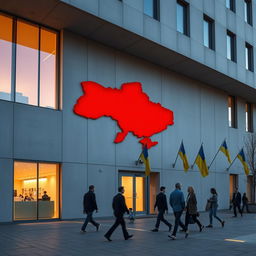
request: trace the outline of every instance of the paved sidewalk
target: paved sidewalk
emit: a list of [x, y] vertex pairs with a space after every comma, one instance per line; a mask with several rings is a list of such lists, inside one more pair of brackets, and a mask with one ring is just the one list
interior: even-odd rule
[[[82, 220], [74, 221], [45, 222], [37, 223], [27, 223], [0, 225], [0, 256], [26, 255], [57, 256], [61, 255], [76, 256], [83, 255], [126, 256], [157, 255], [155, 256], [166, 255], [176, 256], [189, 255], [199, 256], [202, 255], [216, 255], [220, 256], [225, 255], [239, 256], [244, 255], [251, 256], [256, 255], [256, 214], [246, 214], [242, 217], [232, 218], [232, 212], [220, 212], [219, 216], [225, 220], [225, 227], [221, 228], [220, 224], [214, 220], [214, 229], [204, 229], [200, 234], [196, 225], [189, 225], [190, 233], [187, 239], [184, 238], [184, 233], [177, 233], [177, 240], [173, 241], [168, 238], [167, 227], [161, 222], [159, 233], [154, 233], [150, 232], [155, 223], [155, 218], [151, 218], [137, 219], [134, 224], [127, 223], [130, 234], [134, 234], [134, 238], [127, 241], [123, 240], [120, 226], [112, 236], [113, 242], [106, 241], [103, 236], [107, 229], [113, 224], [113, 220], [99, 220], [102, 225], [99, 232], [95, 232], [93, 226], [89, 225], [87, 233], [83, 234], [78, 233], [83, 222]], [[202, 213], [200, 219], [204, 225], [208, 225], [208, 213]], [[173, 223], [173, 215], [166, 217]], [[226, 241], [225, 239], [240, 240], [238, 241]]]

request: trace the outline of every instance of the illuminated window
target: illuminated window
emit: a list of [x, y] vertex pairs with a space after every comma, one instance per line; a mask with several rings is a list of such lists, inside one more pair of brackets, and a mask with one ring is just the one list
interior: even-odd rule
[[248, 132], [253, 132], [253, 121], [252, 108], [252, 104], [248, 103], [246, 103], [245, 106], [245, 114], [246, 130]]
[[14, 220], [31, 220], [44, 219], [59, 218], [59, 164], [49, 163], [21, 162], [17, 161], [14, 164]]
[[176, 10], [177, 27], [177, 31], [186, 35], [189, 36], [189, 5], [187, 2], [180, 0], [177, 1]]
[[236, 98], [233, 96], [228, 96], [228, 121], [229, 127], [233, 128], [237, 128], [236, 113]]
[[58, 108], [57, 71], [57, 45], [58, 35], [55, 31], [27, 22], [0, 14], [0, 95], [0, 99], [38, 106], [56, 109]]
[[144, 0], [144, 13], [153, 18], [157, 20], [160, 20], [159, 0]]

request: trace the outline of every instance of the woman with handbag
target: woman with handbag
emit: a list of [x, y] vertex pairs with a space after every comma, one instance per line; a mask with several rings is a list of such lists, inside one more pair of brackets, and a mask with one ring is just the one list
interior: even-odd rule
[[189, 224], [194, 224], [195, 222], [198, 226], [200, 231], [201, 232], [204, 227], [197, 218], [199, 215], [198, 211], [197, 210], [197, 201], [196, 196], [194, 192], [194, 190], [192, 186], [188, 187], [188, 194], [186, 202], [186, 209], [185, 226], [187, 231], [187, 229]]
[[212, 196], [208, 199], [207, 204], [208, 206], [209, 204], [209, 215], [210, 223], [207, 227], [206, 225], [207, 228], [211, 228], [213, 227], [212, 223], [213, 219], [213, 217], [216, 218], [221, 224], [223, 228], [225, 222], [219, 218], [216, 214], [217, 214], [218, 202], [218, 196], [215, 188], [211, 188], [210, 193], [211, 191]]

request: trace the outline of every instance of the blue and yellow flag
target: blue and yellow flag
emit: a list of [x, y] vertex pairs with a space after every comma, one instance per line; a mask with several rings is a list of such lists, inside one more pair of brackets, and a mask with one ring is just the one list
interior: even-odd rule
[[189, 167], [189, 165], [185, 151], [184, 145], [182, 140], [180, 148], [178, 153], [183, 162], [183, 165], [184, 171], [188, 171]]
[[220, 147], [220, 151], [222, 151], [227, 158], [229, 163], [231, 163], [230, 154], [228, 149], [227, 146], [226, 140], [224, 140], [224, 141]]
[[208, 167], [206, 163], [205, 157], [203, 149], [203, 145], [201, 145], [200, 149], [196, 158], [195, 162], [197, 165], [200, 171], [202, 176], [204, 177], [208, 176]]
[[145, 166], [145, 172], [146, 176], [149, 176], [151, 171], [150, 166], [149, 158], [148, 155], [148, 151], [147, 147], [143, 147], [142, 153], [141, 153], [139, 158], [142, 160]]
[[245, 155], [243, 149], [241, 149], [241, 150], [237, 156], [238, 158], [241, 162], [244, 168], [245, 173], [248, 177], [250, 170], [249, 172], [249, 168], [247, 164], [245, 159]]

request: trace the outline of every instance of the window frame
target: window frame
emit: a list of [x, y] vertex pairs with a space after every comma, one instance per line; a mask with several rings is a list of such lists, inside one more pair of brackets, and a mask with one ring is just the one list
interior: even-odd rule
[[[254, 72], [254, 57], [253, 46], [246, 42], [245, 43], [245, 58], [246, 66], [245, 64], [246, 70], [253, 72]], [[247, 51], [247, 55], [246, 53]]]
[[[228, 127], [231, 128], [236, 128], [234, 129], [238, 128], [237, 123], [237, 98], [235, 96], [229, 95], [228, 96]], [[229, 98], [231, 101], [231, 107], [230, 105], [231, 111], [231, 122], [229, 125]]]
[[232, 11], [232, 12], [236, 13], [236, 0], [226, 0], [226, 8]]
[[252, 26], [253, 26], [253, 18], [252, 5], [252, 1], [250, 0], [244, 0], [244, 15], [245, 15], [244, 19], [246, 23]]
[[160, 21], [160, 0], [151, 0], [152, 2], [152, 8], [153, 12], [152, 15], [147, 14], [145, 11], [145, 1], [147, 0], [144, 0], [143, 3], [143, 13], [148, 16], [158, 21]]
[[[25, 18], [21, 18], [18, 16], [16, 16], [0, 11], [0, 15], [8, 17], [12, 19], [12, 54], [11, 87], [11, 100], [0, 99], [1, 100], [6, 101], [13, 102], [17, 104], [23, 104], [31, 106], [49, 109], [57, 111], [61, 109], [61, 97], [60, 92], [61, 94], [60, 75], [60, 31], [59, 31], [48, 26], [43, 25], [30, 20]], [[17, 51], [17, 22], [19, 21], [24, 22], [38, 27], [39, 38], [38, 61], [38, 79], [37, 88], [38, 92], [37, 97], [37, 105], [19, 102], [16, 101], [16, 73]], [[56, 102], [54, 108], [48, 107], [40, 106], [40, 53], [40, 32], [42, 28], [49, 30], [56, 33], [56, 61], [55, 66], [56, 64], [55, 85]]]
[[[176, 30], [180, 33], [185, 35], [189, 37], [190, 35], [190, 12], [189, 3], [183, 0], [177, 0], [176, 5], [176, 22], [177, 22], [176, 26]], [[178, 31], [178, 24], [177, 5], [179, 5], [183, 7], [183, 32]]]
[[245, 128], [246, 132], [253, 133], [253, 104], [248, 102], [246, 102], [245, 105], [245, 113], [247, 116], [247, 120], [245, 120], [246, 124], [245, 122]]
[[[209, 46], [206, 46], [204, 43], [204, 46], [212, 50], [215, 50], [215, 23], [213, 19], [208, 16], [204, 14], [203, 17], [203, 23], [206, 22], [208, 23], [208, 36]], [[203, 36], [205, 36], [204, 34]]]
[[237, 61], [237, 53], [236, 38], [236, 34], [235, 34], [229, 30], [227, 30], [226, 39], [227, 41], [229, 36], [231, 40], [230, 41], [230, 58], [228, 58], [228, 48], [227, 51], [227, 59], [228, 59], [236, 63]]

